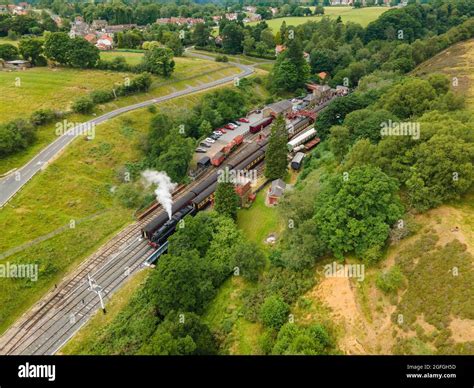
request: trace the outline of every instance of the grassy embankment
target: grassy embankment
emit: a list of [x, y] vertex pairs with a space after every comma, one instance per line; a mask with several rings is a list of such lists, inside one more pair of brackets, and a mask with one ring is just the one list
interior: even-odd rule
[[[113, 187], [118, 185], [117, 170], [127, 162], [137, 161], [142, 157], [138, 146], [143, 136], [147, 132], [152, 115], [146, 108], [136, 111], [127, 113], [98, 126], [95, 139], [89, 142], [80, 137], [65, 150], [63, 154], [45, 170], [34, 177], [24, 190], [20, 191], [0, 212], [0, 223], [2, 227], [2, 233], [0, 237], [0, 253], [45, 235], [69, 224], [70, 220], [76, 220], [75, 229], [67, 229], [48, 240], [36, 244], [4, 260], [19, 263], [37, 263], [40, 267], [40, 278], [35, 284], [25, 280], [3, 279], [0, 283], [0, 333], [4, 331], [8, 326], [56, 283], [120, 229], [133, 220], [133, 211], [120, 206], [113, 193]], [[205, 92], [172, 100], [158, 105], [158, 109], [179, 115], [182, 110], [192, 108]]]
[[[107, 71], [58, 68], [54, 69], [44, 68], [33, 68], [23, 72], [0, 72], [0, 93], [6, 100], [0, 107], [0, 114], [3, 122], [18, 118], [28, 117], [33, 111], [42, 108], [65, 110], [69, 109], [71, 103], [78, 97], [97, 89], [105, 88], [110, 89], [114, 84], [123, 82], [126, 77], [134, 78], [134, 74]], [[161, 77], [154, 77], [154, 82], [149, 92], [126, 97], [98, 106], [93, 114], [99, 115], [114, 109], [165, 95], [214, 80], [238, 73], [239, 69], [230, 65], [194, 58], [175, 58], [176, 64], [175, 72], [168, 80]], [[37, 131], [37, 141], [27, 149], [23, 151], [0, 160], [0, 174], [22, 166], [55, 138], [55, 123], [39, 127]], [[114, 56], [123, 56], [131, 63], [136, 63], [143, 54], [139, 53], [115, 52], [103, 54], [110, 59]], [[93, 115], [82, 115], [74, 114], [67, 117], [69, 122], [82, 122], [91, 119]], [[16, 76], [21, 78], [21, 87], [15, 87]]]

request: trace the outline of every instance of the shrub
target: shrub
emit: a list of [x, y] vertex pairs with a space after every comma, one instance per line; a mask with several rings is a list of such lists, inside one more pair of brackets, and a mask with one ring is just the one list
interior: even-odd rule
[[260, 319], [263, 324], [268, 327], [279, 329], [282, 325], [286, 323], [290, 309], [289, 305], [280, 297], [276, 295], [274, 295], [267, 298], [264, 302], [260, 310]]
[[94, 106], [94, 102], [92, 100], [89, 96], [79, 97], [72, 105], [72, 110], [77, 113], [84, 113], [82, 114], [91, 113], [92, 111]]
[[215, 57], [215, 61], [218, 62], [228, 62], [229, 60], [227, 56], [225, 55], [218, 55]]
[[49, 109], [39, 109], [31, 114], [30, 118], [30, 122], [33, 124], [37, 126], [45, 124], [50, 122], [54, 120], [58, 115], [53, 110]]
[[376, 285], [383, 293], [388, 294], [395, 293], [403, 284], [404, 279], [400, 269], [398, 266], [393, 266], [390, 270], [382, 272], [378, 276], [376, 280]]
[[114, 99], [114, 95], [112, 91], [106, 90], [95, 90], [90, 93], [90, 99], [91, 97], [93, 103], [95, 104], [99, 104], [103, 103], [108, 102]]

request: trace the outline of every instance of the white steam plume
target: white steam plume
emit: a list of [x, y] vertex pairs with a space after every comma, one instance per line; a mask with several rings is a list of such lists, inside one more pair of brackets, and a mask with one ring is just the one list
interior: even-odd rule
[[172, 215], [172, 193], [175, 188], [177, 184], [172, 182], [169, 176], [164, 172], [160, 172], [152, 170], [146, 170], [141, 173], [146, 182], [146, 187], [148, 187], [152, 184], [156, 184], [157, 186], [155, 190], [156, 198], [157, 201], [162, 204], [170, 219], [171, 219]]

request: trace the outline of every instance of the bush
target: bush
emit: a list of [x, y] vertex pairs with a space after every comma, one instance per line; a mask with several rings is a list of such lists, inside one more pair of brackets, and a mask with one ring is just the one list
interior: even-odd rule
[[376, 280], [376, 285], [380, 290], [386, 294], [394, 293], [403, 285], [404, 279], [400, 269], [398, 266], [393, 266], [390, 270], [382, 272], [378, 276]]
[[49, 109], [39, 109], [31, 114], [30, 118], [30, 122], [35, 125], [37, 126], [45, 124], [50, 122], [59, 116], [53, 110]]
[[114, 99], [114, 95], [112, 91], [106, 90], [95, 90], [90, 93], [90, 97], [92, 100], [94, 104], [99, 104], [108, 102]]
[[152, 82], [151, 74], [145, 72], [141, 74], [136, 77], [127, 85], [122, 85], [117, 88], [116, 93], [119, 96], [129, 95], [138, 92], [144, 92], [148, 91], [151, 86]]
[[227, 56], [225, 55], [218, 55], [215, 57], [215, 61], [218, 62], [228, 62], [229, 60]]
[[17, 120], [1, 125], [0, 126], [0, 156], [8, 155], [22, 149], [24, 149], [33, 142], [36, 138], [35, 128], [29, 121], [21, 120]]
[[94, 102], [92, 100], [89, 96], [83, 96], [85, 97], [81, 97], [74, 102], [72, 106], [72, 110], [77, 113], [81, 113], [85, 114], [93, 112], [92, 111], [94, 106]]
[[266, 299], [261, 307], [260, 312], [260, 320], [265, 326], [273, 328], [278, 329], [287, 322], [288, 316], [290, 309], [289, 305], [280, 297], [276, 295], [274, 295], [267, 298]]
[[131, 184], [123, 184], [117, 189], [116, 194], [118, 199], [122, 206], [133, 209], [137, 208], [140, 204], [142, 199], [139, 191]]

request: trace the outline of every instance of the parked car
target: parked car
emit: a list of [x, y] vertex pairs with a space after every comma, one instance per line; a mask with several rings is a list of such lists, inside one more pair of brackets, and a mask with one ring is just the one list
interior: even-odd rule
[[226, 129], [222, 128], [220, 128], [217, 130], [224, 134], [227, 133]]
[[235, 128], [235, 126], [234, 126], [229, 123], [230, 124], [227, 124], [223, 127], [230, 130], [234, 130]]
[[223, 133], [218, 130], [217, 130], [213, 132], [213, 134], [219, 137], [223, 135]]
[[205, 139], [205, 141], [212, 144], [213, 143], [215, 143], [215, 140], [209, 137]]
[[209, 136], [211, 139], [218, 140], [220, 136], [213, 134], [212, 134]]
[[240, 118], [236, 121], [243, 123], [249, 123], [249, 119], [245, 118]]
[[237, 121], [235, 122], [230, 123], [233, 124], [237, 126], [237, 127], [242, 125], [240, 124], [242, 123], [240, 123]]
[[204, 142], [201, 142], [199, 145], [202, 147], [210, 148], [211, 146], [208, 144]]
[[197, 153], [206, 153], [207, 151], [206, 149], [199, 147], [194, 151]]

